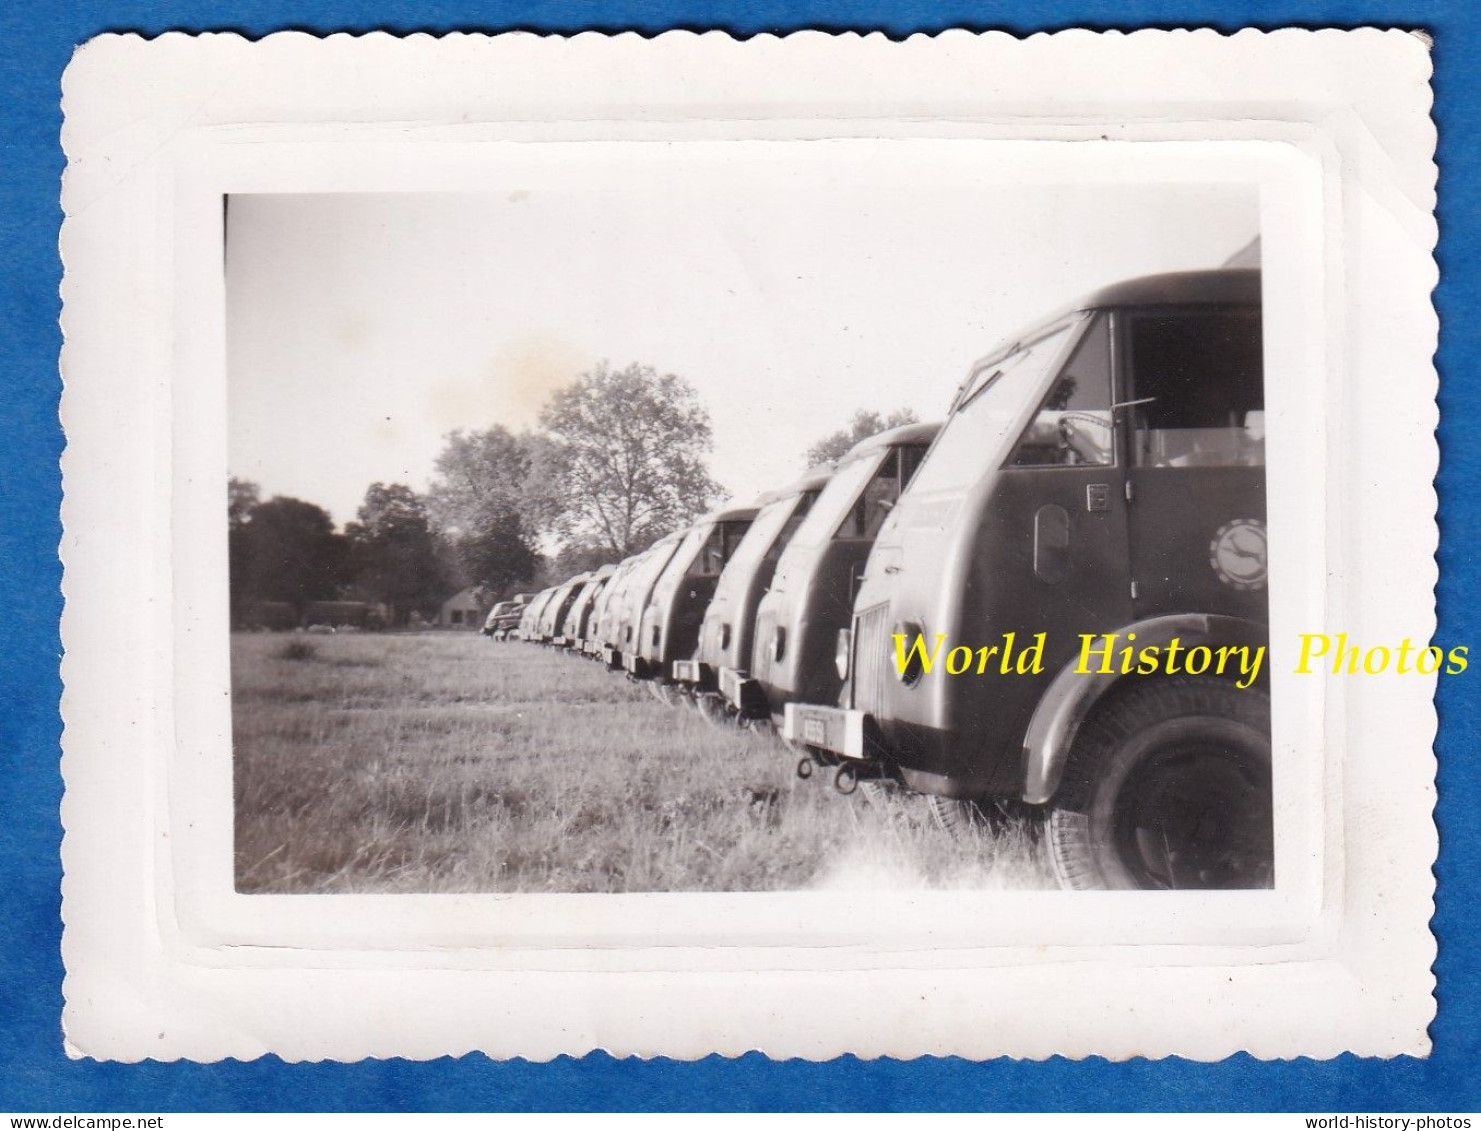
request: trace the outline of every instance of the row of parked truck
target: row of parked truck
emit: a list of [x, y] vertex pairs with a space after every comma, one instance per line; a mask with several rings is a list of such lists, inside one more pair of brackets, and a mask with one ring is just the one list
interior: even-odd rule
[[929, 795], [947, 824], [978, 821], [1009, 809], [1041, 820], [1056, 876], [1071, 888], [1242, 888], [1271, 886], [1274, 874], [1269, 694], [1266, 678], [1237, 680], [1238, 670], [1147, 669], [1121, 656], [1261, 647], [1268, 637], [1263, 382], [1259, 272], [1224, 270], [1139, 278], [1095, 293], [1014, 336], [969, 369], [942, 424], [911, 424], [862, 440], [847, 455], [745, 505], [721, 508], [632, 556], [492, 610], [486, 633], [572, 650], [642, 683], [671, 703], [690, 703], [714, 722], [774, 730], [796, 757], [803, 778], [826, 768], [842, 793], [871, 778]]

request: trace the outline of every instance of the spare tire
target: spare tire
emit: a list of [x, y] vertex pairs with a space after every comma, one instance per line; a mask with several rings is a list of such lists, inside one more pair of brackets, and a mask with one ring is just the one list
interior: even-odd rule
[[1273, 832], [1269, 696], [1259, 688], [1240, 689], [1222, 679], [1182, 677], [1148, 680], [1135, 677], [1115, 688], [1079, 731], [1047, 824], [1051, 861], [1061, 886], [1072, 889], [1233, 889], [1270, 887], [1273, 882]]

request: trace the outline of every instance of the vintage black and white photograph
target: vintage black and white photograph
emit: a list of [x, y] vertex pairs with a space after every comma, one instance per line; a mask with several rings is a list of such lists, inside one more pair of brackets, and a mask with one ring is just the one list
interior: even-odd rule
[[528, 188], [481, 194], [236, 194], [225, 197], [235, 881], [243, 892], [784, 890], [822, 887], [1257, 888], [1273, 884], [1259, 203], [1255, 185], [1196, 183], [974, 183], [973, 170], [908, 165], [890, 150], [822, 150], [735, 156], [660, 152], [605, 163], [555, 162]]
[[1426, 44], [1402, 33], [1068, 33], [1046, 36], [619, 36], [107, 37], [80, 52], [64, 83], [65, 581], [63, 880], [68, 1041], [84, 1056], [128, 1058], [637, 1055], [1266, 1057], [1422, 1053], [1433, 1013], [1434, 686], [1465, 666], [1466, 641], [1434, 640], [1434, 171]]

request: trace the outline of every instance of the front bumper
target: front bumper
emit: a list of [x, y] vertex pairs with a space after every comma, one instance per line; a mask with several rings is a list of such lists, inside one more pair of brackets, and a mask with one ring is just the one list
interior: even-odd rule
[[622, 653], [613, 647], [604, 645], [601, 649], [601, 655], [603, 662], [608, 669], [617, 670], [623, 667], [622, 657]]
[[718, 687], [723, 698], [739, 711], [743, 718], [761, 718], [770, 716], [770, 706], [760, 682], [735, 669], [720, 668], [717, 679]]
[[672, 678], [676, 681], [704, 690], [710, 690], [714, 688], [713, 670], [708, 664], [695, 660], [679, 660], [672, 664]]
[[866, 760], [869, 756], [868, 732], [870, 725], [869, 715], [862, 711], [805, 704], [788, 703], [784, 708], [783, 736], [789, 743], [823, 749], [851, 759]]
[[623, 653], [621, 659], [622, 666], [632, 678], [646, 680], [654, 678], [657, 674], [653, 664], [645, 659], [632, 653]]

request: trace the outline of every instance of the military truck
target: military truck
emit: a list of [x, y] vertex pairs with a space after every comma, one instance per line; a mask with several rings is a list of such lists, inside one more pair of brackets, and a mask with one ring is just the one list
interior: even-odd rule
[[758, 512], [755, 505], [723, 508], [698, 520], [687, 531], [641, 605], [641, 614], [634, 619], [639, 631], [634, 647], [624, 652], [623, 665], [634, 679], [654, 681], [662, 698], [670, 688], [675, 688], [673, 667], [674, 661], [692, 659], [698, 644], [699, 629], [717, 582]]
[[617, 563], [615, 569], [594, 600], [586, 634], [581, 646], [583, 653], [594, 659], [601, 659], [605, 629], [608, 619], [608, 610], [622, 593], [632, 570], [638, 562], [640, 555], [632, 555]]
[[532, 642], [539, 640], [539, 626], [542, 613], [547, 603], [555, 593], [555, 587], [544, 589], [534, 596], [526, 606], [519, 622], [518, 635], [521, 640]]
[[[839, 632], [849, 626], [856, 592], [877, 532], [905, 489], [940, 427], [937, 423], [917, 423], [894, 428], [859, 442], [839, 461], [831, 479], [779, 557], [769, 589], [760, 599], [749, 662], [720, 670], [717, 683], [728, 704], [741, 718], [770, 719], [780, 727], [787, 702], [836, 704], [843, 681], [835, 655]], [[803, 773], [810, 774], [815, 758], [800, 763]]]
[[579, 587], [562, 624], [557, 641], [562, 646], [579, 651], [587, 633], [589, 619], [596, 599], [615, 570], [615, 565], [606, 564], [589, 573], [586, 582]]
[[936, 441], [874, 543], [838, 655], [847, 675], [842, 704], [787, 704], [783, 732], [793, 743], [843, 759], [838, 775], [884, 772], [967, 813], [997, 801], [1023, 803], [1044, 816], [1051, 859], [1060, 883], [1071, 888], [1258, 888], [1274, 881], [1268, 668], [1243, 672], [1211, 657], [1254, 656], [1268, 638], [1262, 339], [1259, 272], [1226, 270], [1147, 277], [1109, 287], [1018, 335], [972, 368]]
[[772, 579], [778, 560], [832, 475], [831, 464], [809, 470], [798, 480], [757, 500], [757, 515], [722, 571], [706, 609], [693, 659], [675, 659], [672, 670], [674, 680], [693, 697], [697, 706], [712, 721], [744, 720], [721, 693], [719, 679], [748, 670], [757, 608]]
[[589, 575], [584, 573], [568, 579], [555, 587], [552, 596], [541, 611], [537, 631], [540, 640], [545, 643], [556, 644], [562, 622], [576, 596], [577, 589], [588, 579]]
[[639, 620], [655, 585], [683, 539], [686, 531], [676, 531], [664, 537], [643, 553], [626, 580], [619, 598], [609, 604], [603, 636], [603, 658], [609, 668], [630, 670], [627, 663], [636, 651]]

